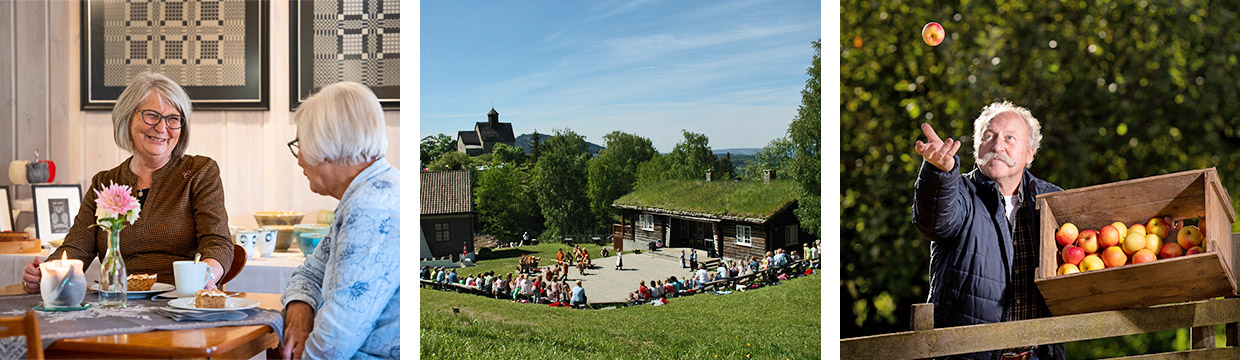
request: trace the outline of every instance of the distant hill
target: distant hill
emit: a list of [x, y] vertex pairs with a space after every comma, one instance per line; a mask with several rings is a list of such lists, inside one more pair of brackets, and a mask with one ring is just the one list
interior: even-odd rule
[[[527, 154], [531, 152], [532, 134], [523, 134], [516, 137], [515, 145], [523, 150]], [[586, 143], [588, 151], [594, 156], [597, 156], [600, 151], [604, 149], [604, 147], [587, 141]], [[554, 135], [544, 134], [540, 133], [540, 142], [544, 142]]]
[[734, 158], [738, 155], [754, 155], [762, 149], [759, 148], [734, 148], [730, 149], [716, 149], [712, 152], [717, 155], [722, 155], [726, 153], [731, 153]]

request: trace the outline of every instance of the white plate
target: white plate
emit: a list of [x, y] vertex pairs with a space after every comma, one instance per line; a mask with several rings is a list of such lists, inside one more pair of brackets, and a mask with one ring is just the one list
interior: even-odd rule
[[194, 297], [186, 297], [168, 301], [168, 305], [177, 308], [194, 310], [213, 311], [222, 311], [241, 310], [254, 308], [260, 305], [258, 301], [251, 299], [231, 297], [226, 299], [224, 308], [198, 308], [194, 306]]
[[[156, 294], [167, 292], [175, 290], [175, 286], [164, 283], [154, 283], [149, 291], [127, 291], [127, 298], [146, 298]], [[92, 284], [89, 290], [99, 291], [99, 284]]]

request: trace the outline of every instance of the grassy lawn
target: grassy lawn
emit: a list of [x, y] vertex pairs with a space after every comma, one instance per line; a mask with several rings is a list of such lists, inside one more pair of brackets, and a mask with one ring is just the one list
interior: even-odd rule
[[[471, 274], [481, 274], [492, 270], [497, 274], [505, 274], [509, 272], [515, 272], [520, 256], [524, 255], [528, 256], [533, 255], [541, 258], [539, 265], [543, 267], [554, 264], [557, 251], [563, 249], [566, 254], [572, 250], [573, 246], [559, 243], [546, 243], [537, 245], [508, 248], [496, 250], [487, 256], [478, 258], [477, 266], [457, 269], [458, 275], [463, 278]], [[597, 260], [603, 247], [591, 244], [580, 245], [589, 251], [592, 259]]]
[[[478, 296], [420, 289], [421, 357], [433, 359], [727, 359], [819, 359], [821, 354], [820, 343], [821, 321], [820, 317], [821, 277], [816, 275], [786, 281], [782, 284], [723, 296], [704, 294], [672, 299], [670, 305], [630, 307], [612, 310], [575, 310], [528, 304], [518, 304]], [[452, 307], [460, 308], [460, 314], [453, 314]]]

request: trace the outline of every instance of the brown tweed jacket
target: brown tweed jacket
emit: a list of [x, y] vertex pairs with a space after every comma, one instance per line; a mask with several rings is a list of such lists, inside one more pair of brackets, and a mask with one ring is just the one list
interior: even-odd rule
[[[138, 220], [121, 231], [120, 248], [128, 274], [158, 273], [158, 282], [175, 284], [172, 261], [193, 260], [196, 253], [203, 253], [203, 259], [214, 258], [223, 266], [226, 274], [232, 262], [234, 249], [229, 230], [220, 171], [216, 161], [204, 156], [185, 155], [179, 159], [174, 159], [152, 174], [152, 183]], [[49, 258], [59, 260], [61, 252], [67, 252], [69, 258], [82, 260], [87, 265], [94, 257], [102, 261], [108, 247], [106, 229], [91, 226], [96, 220], [95, 191], [113, 182], [121, 185], [136, 186], [138, 178], [130, 169], [131, 157], [115, 168], [97, 173], [85, 193], [80, 209], [64, 242]]]

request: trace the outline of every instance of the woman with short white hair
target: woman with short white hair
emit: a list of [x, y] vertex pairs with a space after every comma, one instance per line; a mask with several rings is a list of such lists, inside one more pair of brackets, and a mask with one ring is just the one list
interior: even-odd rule
[[293, 116], [298, 135], [288, 145], [307, 179], [313, 192], [340, 200], [335, 212], [335, 219], [314, 251], [296, 271], [286, 287], [282, 301], [285, 307], [284, 358], [399, 358], [399, 313], [400, 307], [399, 250], [399, 171], [391, 166], [384, 157], [388, 143], [382, 109], [375, 95], [363, 84], [343, 82], [327, 86], [304, 102]]

